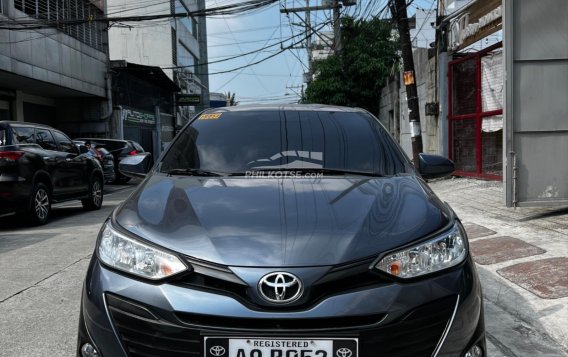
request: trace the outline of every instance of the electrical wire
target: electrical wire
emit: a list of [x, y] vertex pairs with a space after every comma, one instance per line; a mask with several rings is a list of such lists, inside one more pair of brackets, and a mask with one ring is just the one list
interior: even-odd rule
[[128, 16], [118, 17], [109, 17], [107, 16], [98, 18], [94, 17], [75, 19], [54, 20], [44, 19], [36, 19], [32, 20], [16, 21], [12, 19], [8, 21], [0, 21], [0, 29], [15, 30], [24, 30], [48, 28], [64, 25], [78, 25], [96, 22], [100, 22], [109, 24], [119, 22], [137, 22], [162, 19], [178, 18], [191, 16], [198, 17], [210, 17], [252, 13], [256, 10], [275, 4], [278, 0], [249, 0], [238, 3], [184, 13]]
[[250, 63], [244, 66], [242, 66], [228, 70], [221, 71], [212, 73], [208, 73], [209, 76], [214, 75], [228, 73], [236, 71], [246, 67], [255, 65], [266, 61], [274, 57], [299, 44], [304, 41], [303, 39], [301, 40], [293, 43], [288, 46], [284, 47], [280, 50], [275, 53], [268, 56], [262, 59], [252, 63]]
[[[256, 50], [244, 53], [227, 58], [219, 60], [206, 62], [207, 63], [199, 63], [195, 65], [187, 66], [178, 66], [162, 67], [162, 69], [178, 69], [192, 67], [202, 66], [207, 65], [224, 62], [234, 59], [257, 53], [266, 49], [279, 45], [282, 47], [283, 44], [297, 37], [305, 35], [307, 32], [308, 31], [294, 35], [287, 39], [264, 47]], [[300, 42], [302, 41], [304, 40], [300, 40]]]

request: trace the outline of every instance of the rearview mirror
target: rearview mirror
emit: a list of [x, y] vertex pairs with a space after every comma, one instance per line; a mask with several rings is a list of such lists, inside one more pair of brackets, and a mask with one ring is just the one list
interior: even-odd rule
[[420, 173], [424, 179], [430, 179], [439, 178], [447, 176], [451, 174], [455, 171], [455, 167], [454, 163], [450, 160], [442, 156], [422, 153], [418, 156], [420, 156], [419, 168]]
[[150, 169], [152, 164], [151, 163], [151, 154], [147, 152], [139, 154], [125, 157], [119, 163], [119, 171], [124, 175], [129, 177], [133, 177], [144, 178]]

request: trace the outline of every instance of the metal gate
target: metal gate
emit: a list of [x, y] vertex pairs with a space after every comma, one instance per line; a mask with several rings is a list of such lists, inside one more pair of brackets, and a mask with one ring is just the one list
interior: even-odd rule
[[449, 128], [449, 155], [456, 165], [455, 175], [477, 177], [487, 179], [502, 180], [503, 134], [503, 77], [502, 44], [498, 43], [474, 54], [464, 56], [449, 63], [448, 73], [449, 87], [449, 106], [448, 110]]
[[543, 206], [568, 205], [568, 0], [504, 0], [504, 25], [506, 80], [505, 133], [506, 166], [505, 177], [507, 206]]

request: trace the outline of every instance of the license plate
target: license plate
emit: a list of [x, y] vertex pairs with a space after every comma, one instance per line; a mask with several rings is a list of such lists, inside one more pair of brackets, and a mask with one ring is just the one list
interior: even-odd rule
[[205, 337], [204, 347], [205, 347], [204, 356], [209, 357], [357, 357], [358, 353], [358, 340], [355, 338], [333, 339], [326, 339], [316, 338], [312, 339], [300, 338], [243, 338], [221, 337]]

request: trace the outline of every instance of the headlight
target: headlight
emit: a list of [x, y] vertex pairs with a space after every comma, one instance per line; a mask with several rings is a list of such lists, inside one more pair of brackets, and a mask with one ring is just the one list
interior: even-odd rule
[[452, 267], [463, 262], [467, 255], [467, 243], [465, 234], [458, 222], [450, 230], [432, 240], [426, 242], [419, 245], [392, 253], [381, 259], [375, 266], [375, 268], [392, 275], [401, 278], [413, 278], [432, 273]]
[[128, 237], [114, 229], [108, 220], [103, 227], [98, 249], [98, 256], [101, 261], [110, 267], [145, 278], [156, 280], [164, 278], [181, 272], [188, 269], [186, 265], [176, 256], [143, 243]]

